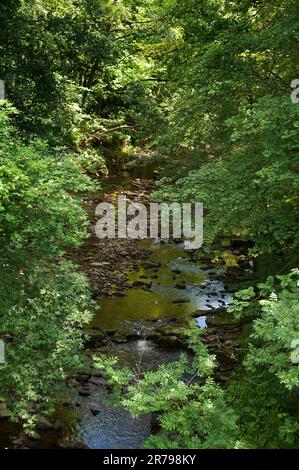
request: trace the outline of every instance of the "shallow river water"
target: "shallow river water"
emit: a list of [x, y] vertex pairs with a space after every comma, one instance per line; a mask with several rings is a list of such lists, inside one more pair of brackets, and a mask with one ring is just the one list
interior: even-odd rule
[[[128, 273], [130, 282], [133, 285], [125, 297], [115, 297], [104, 299], [101, 303], [101, 308], [94, 319], [91, 326], [100, 328], [104, 331], [119, 334], [126, 334], [131, 331], [141, 338], [122, 344], [112, 344], [108, 349], [108, 353], [119, 357], [121, 363], [134, 367], [137, 363], [143, 370], [153, 368], [163, 362], [173, 361], [178, 358], [181, 351], [174, 348], [169, 350], [161, 347], [146, 338], [162, 325], [173, 324], [179, 326], [184, 325], [192, 312], [199, 310], [203, 313], [197, 319], [199, 327], [206, 327], [206, 316], [210, 310], [229, 305], [230, 295], [225, 292], [223, 282], [213, 279], [213, 275], [219, 274], [220, 270], [206, 270], [201, 268], [199, 264], [192, 261], [182, 244], [168, 244], [157, 241], [141, 241], [142, 246], [146, 249], [150, 248], [152, 253], [148, 261], [156, 264], [161, 263], [160, 267], [147, 268], [149, 263], [141, 264], [139, 270]], [[86, 400], [82, 400], [83, 419], [80, 425], [79, 433], [85, 445], [90, 448], [101, 449], [117, 448], [121, 449], [138, 448], [149, 434], [151, 427], [151, 416], [145, 416], [135, 421], [123, 410], [115, 409], [104, 403], [107, 396], [107, 390], [103, 387], [95, 386], [91, 386], [89, 401], [101, 404], [101, 411], [94, 417], [86, 405]], [[145, 282], [147, 286], [143, 288], [134, 286], [138, 282]]]
[[[134, 339], [127, 341], [112, 341], [102, 349], [104, 352], [118, 357], [121, 364], [125, 364], [133, 367], [137, 365], [143, 370], [152, 369], [164, 362], [176, 360], [182, 351], [178, 348], [161, 347], [150, 339], [151, 335], [161, 327], [169, 325], [176, 328], [184, 327], [192, 312], [200, 311], [196, 320], [199, 327], [207, 328], [206, 318], [212, 310], [229, 305], [231, 295], [226, 292], [222, 281], [216, 280], [222, 269], [207, 269], [198, 262], [194, 262], [182, 244], [155, 240], [146, 240], [139, 242], [142, 248], [152, 251], [147, 261], [140, 261], [140, 268], [127, 272], [130, 287], [126, 296], [105, 298], [101, 302], [101, 308], [97, 313], [90, 327], [102, 330], [109, 335], [123, 337], [131, 333]], [[75, 425], [75, 434], [86, 447], [94, 449], [128, 449], [141, 447], [151, 430], [151, 416], [145, 416], [137, 420], [132, 419], [125, 410], [113, 408], [106, 403], [108, 392], [103, 379], [99, 377], [89, 384], [90, 397], [77, 397], [77, 409], [68, 410], [61, 419], [65, 421], [80, 418], [79, 424]], [[8, 445], [10, 437], [17, 431], [16, 427], [4, 422], [0, 426], [0, 436], [2, 447]], [[55, 436], [53, 432], [48, 432], [32, 447], [55, 447]], [[90, 410], [90, 403], [98, 405], [100, 410], [96, 416]]]

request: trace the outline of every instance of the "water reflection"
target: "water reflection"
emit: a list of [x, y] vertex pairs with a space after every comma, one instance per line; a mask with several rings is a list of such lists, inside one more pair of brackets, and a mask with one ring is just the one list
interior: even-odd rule
[[[217, 308], [228, 306], [230, 299], [230, 295], [226, 293], [222, 281], [209, 279], [210, 271], [202, 269], [199, 265], [192, 262], [183, 247], [179, 245], [153, 243], [148, 241], [141, 242], [147, 249], [151, 243], [152, 253], [148, 261], [158, 266], [159, 262], [162, 266], [147, 269], [148, 264], [141, 265], [139, 270], [129, 273], [129, 281], [132, 287], [125, 297], [115, 297], [103, 299], [101, 303], [101, 309], [95, 317], [92, 324], [106, 331], [114, 331], [125, 332], [128, 328], [128, 323], [140, 320], [154, 320], [170, 318], [176, 318], [183, 321], [189, 314], [197, 310], [206, 311]], [[137, 285], [144, 283], [142, 287], [134, 287], [137, 280]]]

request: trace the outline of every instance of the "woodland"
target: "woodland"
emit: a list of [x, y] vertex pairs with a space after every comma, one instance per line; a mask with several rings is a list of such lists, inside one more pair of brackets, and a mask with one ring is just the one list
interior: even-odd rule
[[[204, 204], [204, 246], [192, 253], [194, 267], [207, 263], [220, 268], [222, 251], [240, 256], [224, 280], [232, 295], [224, 316], [242, 331], [237, 339], [224, 338], [228, 347], [232, 341], [235, 360], [233, 369], [219, 377], [217, 350], [207, 346], [206, 333], [194, 320], [186, 322], [179, 333], [179, 357], [142, 372], [112, 355], [92, 350], [92, 367], [107, 379], [114, 408], [125, 409], [133, 420], [152, 413], [155, 423], [137, 446], [160, 449], [296, 449], [299, 443], [299, 229], [299, 0], [2, 0], [0, 4], [0, 77], [6, 92], [0, 107], [0, 339], [5, 348], [5, 361], [0, 362], [0, 447], [47, 446], [41, 432], [52, 427], [52, 417], [76, 388], [75, 376], [85, 377], [89, 325], [109, 308], [112, 321], [115, 316], [113, 302], [126, 302], [122, 289], [117, 300], [109, 293], [111, 266], [95, 284], [107, 291], [98, 299], [88, 267], [80, 265], [80, 254], [89, 247], [93, 208], [85, 202], [108, 197], [107, 182], [114, 178], [114, 191], [118, 191], [124, 180], [132, 182], [141, 200]], [[147, 264], [133, 242], [126, 246], [128, 258]], [[111, 262], [104, 257], [107, 247], [99, 249], [92, 269]], [[113, 268], [115, 279], [125, 272], [118, 260]], [[120, 246], [116, 240], [109, 253]], [[142, 303], [149, 316], [154, 313]], [[152, 277], [158, 276], [152, 263]]]

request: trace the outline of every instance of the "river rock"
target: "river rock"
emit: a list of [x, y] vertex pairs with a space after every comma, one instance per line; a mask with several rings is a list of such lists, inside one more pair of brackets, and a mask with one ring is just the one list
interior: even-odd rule
[[217, 374], [218, 379], [223, 382], [228, 382], [230, 379], [231, 378], [227, 375], [221, 374]]
[[215, 308], [212, 306], [212, 310], [208, 312], [210, 316], [211, 315], [213, 316], [215, 315], [220, 316], [218, 315], [223, 315], [227, 314], [227, 308], [223, 307]]
[[104, 333], [100, 331], [94, 330], [90, 330], [84, 332], [87, 337], [88, 337], [86, 341], [87, 346], [92, 346], [100, 344], [106, 340], [106, 337]]
[[46, 417], [42, 417], [37, 424], [37, 429], [41, 431], [45, 431], [53, 429], [54, 425]]
[[26, 431], [25, 433], [30, 440], [32, 440], [37, 441], [41, 439], [41, 435], [35, 431], [31, 431], [30, 433], [26, 434]]
[[144, 269], [156, 269], [161, 267], [161, 263], [160, 262], [154, 263], [156, 262], [145, 261], [143, 264]]
[[197, 318], [203, 315], [204, 312], [200, 310], [197, 310], [193, 312], [188, 315], [193, 318]]
[[106, 381], [104, 377], [92, 377], [89, 381], [89, 383], [97, 386], [102, 386], [106, 384]]
[[97, 377], [95, 378], [103, 377], [103, 373], [100, 369], [96, 368], [92, 368], [91, 371], [92, 377]]
[[92, 373], [92, 369], [88, 367], [84, 367], [86, 368], [82, 368], [78, 370], [77, 370], [76, 374], [78, 375], [76, 376], [86, 376], [91, 377]]
[[89, 409], [93, 415], [93, 416], [97, 416], [100, 412], [101, 410], [100, 406], [96, 403], [89, 403], [88, 406]]
[[165, 335], [157, 332], [157, 333], [150, 336], [150, 340], [151, 339], [160, 346], [167, 348], [180, 347], [184, 345], [183, 341], [176, 336], [174, 335]]
[[132, 286], [138, 288], [151, 288], [152, 286], [152, 282], [147, 283], [143, 281], [137, 281], [139, 280], [132, 282]]
[[9, 412], [4, 410], [2, 411], [0, 411], [0, 420], [4, 419], [8, 419], [9, 415]]
[[114, 294], [118, 297], [125, 297], [127, 293], [124, 291], [118, 291]]
[[90, 375], [85, 375], [81, 374], [83, 375], [77, 375], [76, 377], [76, 381], [80, 383], [84, 383], [88, 382], [89, 378], [90, 380]]
[[64, 422], [62, 420], [58, 419], [59, 420], [56, 420], [54, 424], [53, 429], [57, 432], [64, 430], [66, 426]]
[[175, 287], [175, 288], [181, 290], [185, 290], [186, 288], [186, 284], [182, 284], [184, 283], [180, 284], [176, 284]]
[[175, 336], [181, 338], [183, 337], [182, 331], [180, 328], [176, 327], [171, 327], [168, 326], [160, 328], [157, 331], [162, 334], [166, 336]]
[[112, 341], [118, 344], [128, 343], [128, 339], [124, 336], [120, 335], [115, 335], [112, 337]]
[[189, 303], [190, 301], [190, 299], [176, 299], [178, 300], [173, 300], [172, 303], [175, 304], [182, 304]]
[[17, 438], [12, 440], [12, 444], [17, 448], [20, 449], [18, 448], [24, 449], [29, 447], [24, 447], [29, 441], [30, 440], [26, 436], [22, 437], [24, 436]]
[[178, 275], [181, 274], [182, 271], [177, 269], [173, 269], [172, 272], [173, 273]]

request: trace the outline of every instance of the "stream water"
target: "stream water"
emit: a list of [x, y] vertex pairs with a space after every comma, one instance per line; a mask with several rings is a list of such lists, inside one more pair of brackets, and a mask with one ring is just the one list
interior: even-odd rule
[[191, 260], [182, 244], [162, 244], [158, 241], [153, 242], [146, 240], [141, 242], [145, 248], [151, 248], [152, 254], [148, 260], [156, 265], [161, 262], [161, 267], [147, 268], [141, 265], [139, 271], [128, 272], [131, 285], [145, 282], [146, 289], [139, 287], [132, 287], [125, 297], [116, 297], [105, 299], [101, 302], [101, 309], [94, 319], [92, 325], [97, 326], [106, 331], [113, 330], [120, 332], [129, 328], [133, 321], [138, 327], [138, 322], [155, 321], [160, 322], [164, 319], [174, 318], [181, 321], [192, 312], [199, 309], [203, 312], [229, 305], [229, 295], [225, 292], [223, 282], [212, 279], [215, 274], [219, 274], [219, 270], [205, 270]]
[[[119, 344], [112, 341], [109, 347], [102, 350], [119, 358], [121, 363], [146, 370], [154, 368], [159, 364], [177, 359], [181, 351], [177, 348], [162, 348], [149, 338], [162, 327], [168, 327], [178, 329], [190, 318], [190, 313], [200, 310], [202, 314], [197, 317], [198, 326], [205, 328], [207, 315], [214, 309], [229, 305], [230, 295], [225, 292], [223, 282], [213, 279], [213, 275], [219, 274], [220, 270], [205, 270], [192, 260], [182, 245], [165, 243], [157, 240], [140, 242], [145, 249], [150, 248], [152, 253], [147, 263], [141, 263], [139, 270], [128, 272], [131, 288], [125, 297], [115, 297], [104, 299], [101, 303], [101, 308], [95, 317], [91, 326], [111, 334], [118, 337]], [[83, 414], [79, 434], [85, 445], [90, 448], [100, 449], [107, 448], [139, 448], [151, 431], [151, 416], [146, 416], [134, 421], [124, 410], [115, 409], [104, 403], [108, 393], [105, 387], [91, 384], [89, 402], [100, 404], [100, 412], [94, 417], [85, 401], [81, 400], [81, 410]], [[131, 332], [137, 335], [137, 339], [122, 343], [122, 336]], [[149, 268], [150, 263], [157, 266]], [[140, 288], [140, 283], [146, 283]]]
[[[162, 329], [168, 328], [172, 331], [177, 331], [186, 324], [193, 312], [198, 311], [196, 320], [199, 327], [206, 328], [208, 319], [214, 309], [229, 306], [230, 294], [226, 292], [222, 281], [217, 280], [218, 275], [223, 272], [224, 266], [220, 269], [210, 269], [193, 260], [182, 244], [176, 243], [167, 243], [162, 240], [144, 240], [139, 242], [142, 249], [150, 250], [151, 254], [146, 262], [141, 261], [139, 268], [127, 272], [129, 280], [129, 288], [127, 295], [120, 297], [114, 296], [102, 299], [101, 307], [89, 328], [103, 330], [111, 339], [108, 344], [97, 349], [98, 353], [104, 352], [118, 357], [121, 363], [144, 370], [152, 369], [163, 363], [177, 359], [182, 351], [180, 347], [167, 347], [152, 339]], [[151, 416], [144, 416], [136, 420], [132, 419], [124, 409], [116, 409], [106, 403], [108, 392], [104, 379], [99, 374], [92, 377], [88, 384], [88, 397], [77, 396], [77, 408], [68, 410], [61, 419], [65, 421], [80, 418], [79, 423], [71, 426], [76, 436], [86, 447], [94, 449], [124, 449], [139, 448], [151, 431]], [[55, 437], [53, 431], [42, 434], [42, 440], [31, 446], [36, 447], [48, 447], [55, 446]], [[0, 427], [1, 446], [9, 445], [9, 438], [15, 430], [2, 423]], [[99, 407], [96, 414], [91, 411], [90, 403]]]

